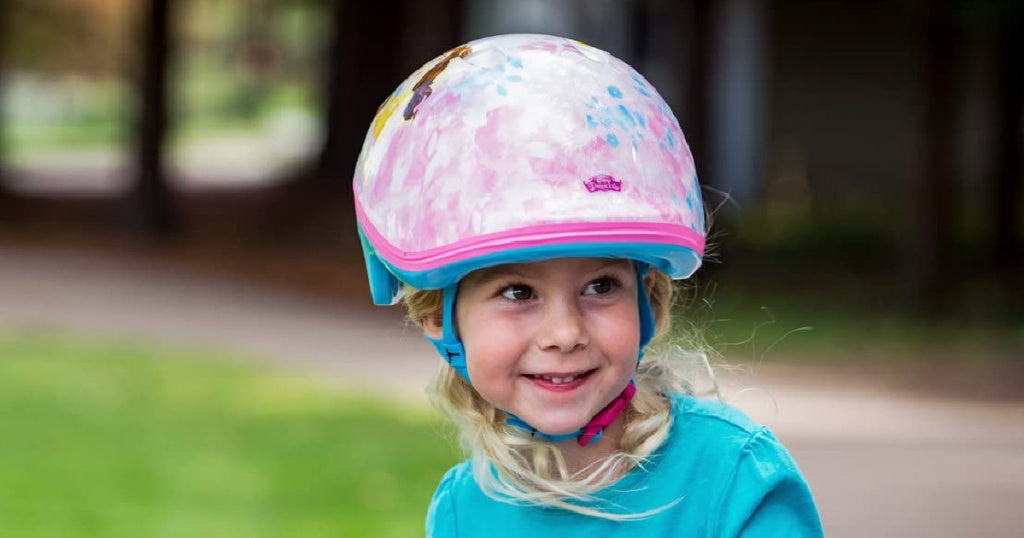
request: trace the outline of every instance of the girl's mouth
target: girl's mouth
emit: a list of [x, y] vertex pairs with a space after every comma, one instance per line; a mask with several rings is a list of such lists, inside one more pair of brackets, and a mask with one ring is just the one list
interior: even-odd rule
[[587, 371], [572, 373], [556, 373], [528, 374], [524, 375], [529, 381], [543, 389], [556, 392], [563, 392], [570, 391], [584, 384], [589, 377], [596, 369], [592, 369]]

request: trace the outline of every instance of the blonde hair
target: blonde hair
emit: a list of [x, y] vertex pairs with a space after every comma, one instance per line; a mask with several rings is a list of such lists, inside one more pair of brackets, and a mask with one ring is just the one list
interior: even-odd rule
[[[673, 346], [675, 353], [656, 353], [644, 358], [639, 365], [635, 377], [638, 390], [624, 413], [624, 429], [617, 452], [573, 474], [569, 473], [560, 450], [555, 444], [532, 437], [516, 427], [505, 423], [505, 414], [481, 397], [473, 387], [443, 360], [429, 390], [435, 404], [458, 425], [461, 445], [470, 453], [474, 477], [482, 491], [493, 498], [507, 502], [556, 507], [587, 515], [616, 520], [638, 519], [652, 514], [666, 507], [638, 514], [622, 514], [600, 509], [593, 494], [614, 482], [624, 471], [643, 464], [668, 436], [672, 421], [669, 393], [689, 394], [693, 392], [685, 371], [695, 366], [710, 375], [706, 354], [682, 351], [683, 347]], [[661, 340], [670, 331], [672, 302], [674, 293], [673, 281], [665, 274], [652, 268], [649, 295], [656, 328], [655, 341]], [[422, 290], [407, 288], [403, 298], [409, 320], [422, 328], [425, 320], [431, 319], [440, 327], [443, 297], [441, 290]]]

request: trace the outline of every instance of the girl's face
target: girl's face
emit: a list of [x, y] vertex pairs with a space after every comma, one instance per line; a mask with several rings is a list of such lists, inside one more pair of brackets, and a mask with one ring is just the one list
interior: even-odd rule
[[627, 260], [595, 258], [562, 258], [527, 264], [513, 264], [480, 270], [469, 275], [460, 282], [456, 306], [457, 329], [466, 349], [469, 373], [474, 387], [482, 397], [500, 409], [512, 412], [540, 431], [552, 434], [570, 433], [580, 428], [622, 391], [633, 375], [638, 356], [639, 328], [636, 273], [633, 263]]

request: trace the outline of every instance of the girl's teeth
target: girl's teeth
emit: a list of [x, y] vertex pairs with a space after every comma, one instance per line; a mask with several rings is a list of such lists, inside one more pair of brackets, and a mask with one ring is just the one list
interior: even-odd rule
[[572, 375], [571, 376], [561, 377], [540, 376], [544, 379], [552, 383], [557, 384], [563, 384], [568, 383], [574, 380], [578, 376]]

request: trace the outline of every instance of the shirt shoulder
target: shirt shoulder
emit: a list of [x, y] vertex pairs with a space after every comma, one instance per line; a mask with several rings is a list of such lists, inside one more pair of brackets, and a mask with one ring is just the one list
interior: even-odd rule
[[703, 475], [715, 474], [715, 470], [722, 473], [726, 472], [730, 461], [735, 461], [753, 436], [768, 429], [754, 421], [741, 411], [723, 402], [684, 395], [674, 395], [670, 397], [672, 407], [672, 424], [669, 436], [657, 452], [657, 456], [686, 467], [694, 466], [688, 470]]
[[465, 487], [467, 479], [472, 481], [468, 460], [449, 469], [442, 478], [431, 500], [428, 510], [426, 521], [426, 534], [427, 538], [457, 537], [457, 504], [456, 497], [460, 488]]
[[822, 536], [821, 525], [811, 492], [799, 468], [785, 447], [768, 428], [755, 422], [738, 409], [718, 401], [679, 396], [673, 398], [673, 441], [686, 447], [685, 451], [698, 459], [702, 474], [709, 479], [707, 533], [712, 536], [760, 536], [765, 535], [811, 537]]
[[690, 426], [696, 426], [725, 431], [731, 430], [739, 435], [750, 435], [765, 428], [754, 421], [737, 408], [715, 399], [698, 398], [684, 395], [673, 395], [671, 398], [674, 420], [681, 421]]

